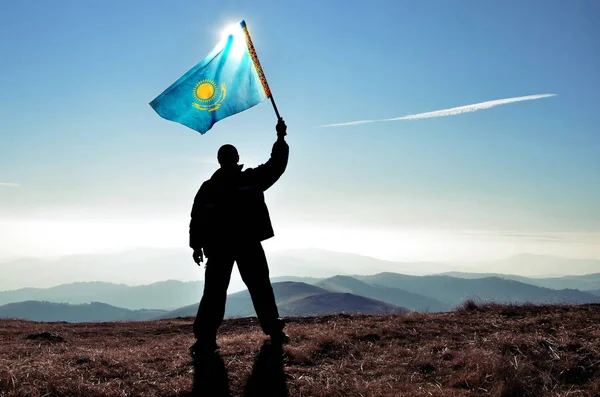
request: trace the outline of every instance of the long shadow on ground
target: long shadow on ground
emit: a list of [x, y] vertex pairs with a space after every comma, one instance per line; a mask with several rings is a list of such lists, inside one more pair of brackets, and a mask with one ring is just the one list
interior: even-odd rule
[[[252, 372], [247, 382], [243, 397], [289, 397], [282, 360], [283, 354], [281, 346], [272, 346], [268, 340], [263, 345], [254, 363]], [[232, 397], [229, 387], [228, 375], [222, 358], [218, 352], [210, 355], [201, 356], [194, 359], [194, 376], [192, 392], [180, 394], [181, 397], [201, 397], [205, 396], [216, 397]]]
[[210, 355], [202, 356], [194, 358], [194, 375], [192, 392], [184, 394], [181, 396], [198, 397], [206, 396], [215, 397], [231, 397], [228, 379], [228, 375], [222, 358], [218, 352]]
[[272, 346], [268, 340], [261, 346], [261, 350], [254, 364], [252, 373], [247, 382], [244, 397], [256, 397], [260, 396], [279, 397], [288, 397], [288, 392], [282, 359], [283, 353], [281, 346]]

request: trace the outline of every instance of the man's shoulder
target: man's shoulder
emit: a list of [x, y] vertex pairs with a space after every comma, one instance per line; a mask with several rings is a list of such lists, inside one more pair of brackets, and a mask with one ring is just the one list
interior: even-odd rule
[[209, 179], [202, 183], [198, 191], [197, 196], [205, 195], [212, 190], [213, 182]]

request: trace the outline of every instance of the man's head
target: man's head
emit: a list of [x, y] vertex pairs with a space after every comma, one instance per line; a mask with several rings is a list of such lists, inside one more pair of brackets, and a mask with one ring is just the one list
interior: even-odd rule
[[239, 156], [237, 150], [233, 145], [229, 144], [224, 144], [219, 150], [217, 155], [218, 161], [222, 168], [229, 168], [237, 165], [239, 161]]

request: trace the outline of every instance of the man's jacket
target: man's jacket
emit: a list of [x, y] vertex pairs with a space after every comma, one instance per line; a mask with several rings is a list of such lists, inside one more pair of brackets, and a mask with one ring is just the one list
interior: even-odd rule
[[242, 164], [229, 169], [221, 168], [215, 172], [211, 178], [203, 183], [195, 198], [191, 214], [190, 231], [190, 247], [196, 250], [203, 248], [206, 256], [210, 256], [214, 250], [225, 249], [232, 243], [262, 241], [274, 236], [273, 230], [268, 210], [264, 198], [264, 192], [278, 180], [285, 170], [288, 162], [289, 148], [285, 140], [277, 140], [273, 146], [270, 159], [266, 163], [254, 168], [250, 168], [242, 171]]

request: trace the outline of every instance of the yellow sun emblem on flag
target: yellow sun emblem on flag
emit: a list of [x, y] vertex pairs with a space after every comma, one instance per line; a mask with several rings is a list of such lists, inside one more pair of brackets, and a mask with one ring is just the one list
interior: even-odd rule
[[221, 104], [226, 97], [227, 93], [226, 86], [223, 82], [218, 86], [213, 79], [201, 79], [195, 86], [193, 90], [193, 96], [196, 101], [192, 105], [197, 109], [211, 112], [220, 108]]

